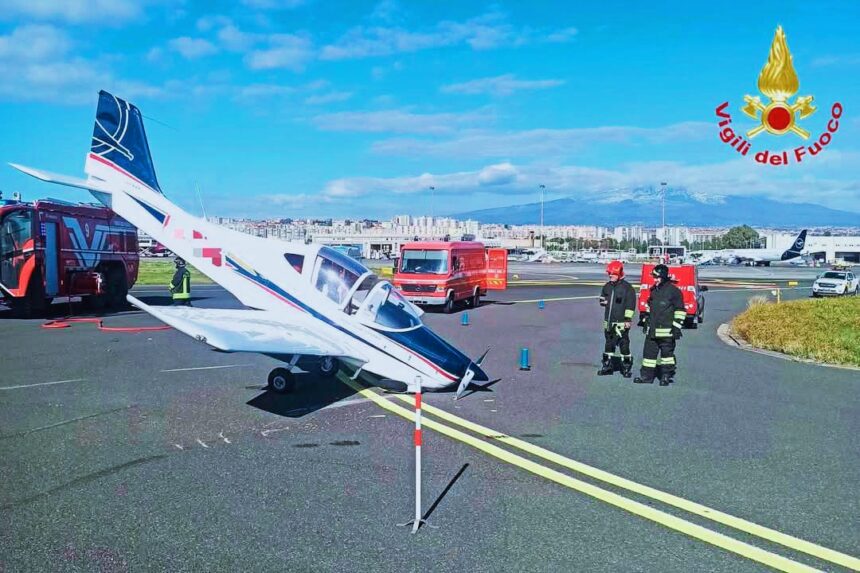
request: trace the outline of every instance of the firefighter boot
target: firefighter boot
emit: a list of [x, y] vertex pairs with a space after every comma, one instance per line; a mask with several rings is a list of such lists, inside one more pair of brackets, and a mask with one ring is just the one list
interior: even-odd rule
[[672, 381], [669, 374], [664, 372], [665, 373], [661, 373], [659, 385], [662, 386], [668, 386]]
[[647, 380], [640, 377], [635, 377], [637, 378], [634, 378], [633, 382], [637, 384], [650, 384], [654, 382], [653, 378], [651, 379], [647, 379]]
[[632, 359], [628, 358], [623, 358], [621, 368], [621, 373], [624, 378], [630, 378], [632, 375], [632, 368], [633, 366]]
[[604, 354], [602, 360], [602, 366], [597, 374], [600, 376], [610, 375], [613, 374], [614, 370], [611, 359], [611, 356]]

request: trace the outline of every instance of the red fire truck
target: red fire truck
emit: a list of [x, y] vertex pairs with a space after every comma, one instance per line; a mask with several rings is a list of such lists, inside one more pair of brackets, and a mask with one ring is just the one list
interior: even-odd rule
[[[681, 291], [687, 316], [684, 323], [686, 328], [697, 328], [697, 325], [703, 322], [705, 301], [702, 293], [707, 291], [708, 287], [699, 285], [696, 265], [678, 265], [669, 267], [669, 277]], [[650, 289], [654, 284], [654, 280], [651, 274], [655, 264], [647, 263], [642, 266], [638, 304], [639, 314], [647, 312], [647, 304], [650, 293]]]
[[442, 241], [420, 241], [403, 244], [392, 282], [407, 299], [415, 304], [441, 306], [445, 313], [453, 312], [456, 302], [465, 301], [473, 308], [480, 306], [480, 298], [490, 290], [504, 290], [507, 286], [507, 251], [503, 249], [486, 249], [482, 243], [471, 241], [446, 242]]
[[105, 207], [48, 199], [29, 203], [17, 201], [0, 201], [0, 291], [6, 304], [26, 316], [43, 311], [53, 300], [79, 296], [94, 309], [105, 307], [117, 308], [123, 306], [128, 289], [137, 281], [139, 260], [136, 228]]

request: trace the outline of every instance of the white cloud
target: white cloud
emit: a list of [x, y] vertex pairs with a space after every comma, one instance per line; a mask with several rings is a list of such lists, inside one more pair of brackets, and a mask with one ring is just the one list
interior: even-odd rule
[[0, 17], [11, 15], [16, 16], [22, 16], [42, 20], [55, 20], [66, 21], [71, 23], [96, 22], [111, 26], [133, 19], [141, 13], [141, 8], [146, 3], [135, 0], [5, 0], [2, 7], [3, 13]]
[[578, 29], [574, 27], [569, 27], [567, 28], [558, 30], [550, 33], [545, 37], [545, 41], [553, 43], [563, 43], [571, 41], [578, 33]]
[[266, 49], [252, 51], [245, 58], [246, 63], [251, 69], [258, 70], [275, 69], [282, 68], [297, 72], [303, 71], [306, 65], [313, 57], [312, 43], [307, 37], [289, 34], [274, 34], [268, 37], [269, 47]]
[[485, 186], [506, 185], [515, 182], [519, 173], [516, 167], [506, 161], [505, 163], [493, 165], [484, 168], [478, 174], [478, 185]]
[[220, 43], [227, 49], [232, 51], [243, 52], [247, 50], [260, 39], [260, 35], [242, 32], [239, 28], [232, 24], [227, 24], [218, 31], [217, 36]]
[[811, 65], [814, 67], [851, 67], [860, 65], [860, 54], [855, 53], [853, 54], [833, 55], [829, 55], [818, 57], [813, 60]]
[[512, 73], [498, 76], [482, 78], [461, 83], [445, 85], [440, 88], [443, 93], [476, 94], [489, 94], [499, 96], [505, 96], [521, 90], [529, 90], [546, 89], [559, 86], [565, 83], [564, 80], [555, 79], [539, 80], [519, 80]]
[[564, 155], [588, 145], [599, 143], [632, 144], [637, 143], [663, 143], [669, 141], [683, 141], [700, 140], [713, 136], [713, 125], [706, 122], [684, 122], [657, 128], [647, 128], [624, 126], [560, 129], [538, 129], [510, 132], [466, 131], [451, 139], [436, 140], [426, 139], [405, 139], [401, 138], [378, 141], [372, 146], [376, 153], [395, 155], [430, 155], [446, 157], [535, 157]]
[[[365, 177], [341, 178], [328, 183], [322, 192], [325, 197], [364, 197], [424, 193], [431, 184], [437, 194], [454, 196], [481, 192], [499, 196], [533, 196], [539, 183], [555, 196], [566, 195], [608, 202], [616, 202], [632, 197], [636, 188], [651, 186], [662, 180], [670, 181], [673, 187], [684, 187], [700, 197], [715, 199], [726, 196], [765, 196], [779, 201], [811, 202], [854, 211], [860, 198], [860, 188], [848, 170], [860, 159], [860, 152], [827, 151], [829, 158], [823, 154], [818, 159], [824, 160], [789, 173], [778, 172], [744, 158], [709, 164], [686, 164], [674, 162], [649, 162], [628, 164], [615, 169], [602, 169], [578, 165], [555, 166], [499, 164], [472, 171], [387, 178]], [[843, 166], [843, 172], [834, 173], [834, 166]]]
[[353, 28], [332, 44], [324, 46], [320, 54], [320, 59], [331, 60], [352, 59], [388, 55], [463, 44], [467, 44], [476, 50], [489, 49], [504, 45], [517, 45], [524, 41], [523, 35], [505, 22], [502, 15], [495, 13], [489, 13], [463, 22], [443, 21], [424, 31], [412, 31], [399, 27], [367, 26], [358, 26]]
[[0, 36], [0, 60], [40, 61], [58, 57], [67, 53], [71, 47], [71, 43], [65, 33], [51, 25], [24, 25], [14, 29], [8, 36]]
[[239, 88], [237, 95], [239, 98], [248, 99], [282, 97], [296, 93], [296, 88], [292, 86], [273, 84], [253, 84]]
[[202, 32], [207, 32], [213, 29], [232, 25], [232, 20], [226, 16], [220, 15], [208, 15], [202, 17], [197, 20], [196, 25], [197, 29]]
[[377, 111], [343, 112], [320, 115], [313, 118], [314, 123], [321, 129], [331, 131], [376, 132], [427, 134], [438, 134], [449, 133], [463, 126], [486, 122], [489, 116], [480, 112], [419, 114], [403, 110], [385, 110]]
[[169, 41], [168, 44], [171, 49], [179, 53], [186, 59], [195, 59], [215, 54], [219, 49], [206, 39], [194, 38], [183, 36]]
[[330, 103], [341, 102], [349, 100], [352, 96], [352, 92], [338, 92], [336, 91], [323, 94], [309, 96], [304, 100], [307, 105], [320, 105]]
[[266, 10], [291, 10], [301, 6], [307, 3], [307, 0], [242, 0], [242, 4], [251, 8]]

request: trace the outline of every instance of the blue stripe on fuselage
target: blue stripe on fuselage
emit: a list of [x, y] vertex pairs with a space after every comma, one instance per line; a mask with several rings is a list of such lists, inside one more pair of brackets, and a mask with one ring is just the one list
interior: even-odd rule
[[[288, 293], [276, 284], [255, 272], [253, 273], [244, 268], [228, 255], [225, 261], [241, 275], [261, 286], [270, 290], [309, 313], [314, 317], [344, 333], [386, 354], [408, 366], [415, 368], [406, 362], [340, 325]], [[422, 356], [434, 364], [438, 366], [431, 356], [426, 355], [420, 351], [407, 348], [407, 350]], [[467, 363], [461, 374], [454, 373], [450, 375], [455, 377], [465, 375], [465, 369], [468, 365], [468, 358]], [[388, 336], [388, 332], [378, 331], [382, 334]], [[454, 352], [462, 356], [457, 350], [452, 348]], [[388, 337], [396, 341], [396, 338]], [[436, 335], [427, 329], [431, 334]], [[453, 379], [452, 383], [457, 382]]]

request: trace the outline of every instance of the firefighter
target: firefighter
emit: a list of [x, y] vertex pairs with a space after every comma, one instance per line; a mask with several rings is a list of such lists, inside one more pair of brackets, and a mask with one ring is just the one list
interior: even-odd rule
[[181, 257], [176, 257], [175, 261], [176, 271], [169, 286], [170, 293], [172, 294], [173, 305], [191, 306], [191, 276], [190, 272], [187, 268], [186, 263]]
[[633, 288], [624, 278], [623, 262], [619, 261], [611, 261], [607, 266], [606, 271], [609, 276], [609, 281], [603, 286], [600, 297], [600, 305], [605, 307], [603, 327], [605, 340], [604, 352], [602, 358], [602, 365], [597, 375], [611, 375], [614, 371], [613, 360], [616, 348], [620, 346], [621, 358], [621, 366], [620, 370], [623, 377], [627, 378], [631, 377], [632, 365], [632, 356], [630, 352], [630, 345], [629, 334], [636, 304], [636, 294]]
[[634, 379], [634, 383], [653, 383], [658, 367], [660, 368], [660, 386], [666, 386], [673, 382], [676, 363], [674, 353], [676, 342], [681, 336], [681, 327], [686, 315], [681, 291], [670, 281], [669, 268], [663, 264], [657, 264], [652, 271], [655, 285], [651, 288], [647, 306], [648, 314], [642, 318], [646, 336], [643, 351], [640, 376]]

